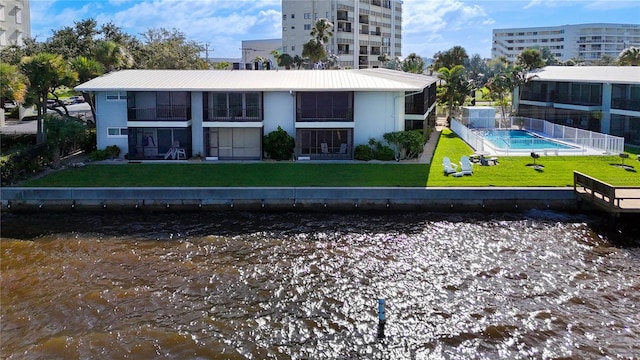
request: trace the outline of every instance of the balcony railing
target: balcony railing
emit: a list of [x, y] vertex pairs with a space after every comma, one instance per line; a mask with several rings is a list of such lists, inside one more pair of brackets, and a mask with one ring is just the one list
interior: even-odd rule
[[628, 99], [616, 98], [618, 99], [612, 99], [612, 108], [617, 109], [623, 110], [640, 111], [640, 100], [636, 100]]
[[349, 122], [353, 121], [353, 111], [349, 110], [342, 114], [336, 113], [318, 113], [306, 112], [302, 109], [297, 108], [296, 121], [299, 122]]
[[182, 106], [174, 105], [172, 106], [157, 106], [154, 108], [128, 108], [128, 121], [188, 121], [191, 117], [191, 110], [190, 106]]
[[602, 106], [600, 100], [590, 99], [585, 98], [577, 96], [561, 95], [557, 95], [555, 101], [557, 103], [576, 105], [587, 106]]
[[230, 107], [224, 106], [208, 108], [204, 108], [205, 121], [236, 121], [240, 122], [261, 121], [262, 108], [258, 106], [245, 106], [247, 107], [238, 106]]
[[351, 33], [352, 31], [352, 29], [350, 28], [338, 28], [338, 32], [346, 32]]

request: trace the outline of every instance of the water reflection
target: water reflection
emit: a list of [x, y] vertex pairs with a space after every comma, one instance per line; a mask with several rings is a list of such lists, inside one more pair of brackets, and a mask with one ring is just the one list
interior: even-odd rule
[[[588, 218], [549, 213], [531, 213], [523, 215], [382, 214], [308, 214], [196, 213], [183, 215], [168, 214], [78, 215], [60, 214], [2, 215], [2, 357], [10, 358], [253, 358], [386, 358], [401, 359], [476, 358], [480, 359], [633, 357], [640, 352], [640, 253], [638, 249], [609, 246], [608, 237]], [[387, 299], [385, 339], [377, 339], [377, 298]]]

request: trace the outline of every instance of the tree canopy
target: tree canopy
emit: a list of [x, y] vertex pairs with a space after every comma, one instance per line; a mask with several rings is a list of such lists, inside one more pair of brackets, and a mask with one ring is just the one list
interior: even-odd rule
[[425, 64], [424, 60], [420, 56], [415, 53], [411, 53], [407, 58], [405, 58], [401, 65], [402, 71], [406, 72], [422, 74], [424, 70]]
[[432, 69], [439, 69], [445, 67], [450, 69], [457, 65], [465, 65], [465, 63], [469, 58], [465, 49], [461, 46], [455, 46], [450, 49], [443, 52], [437, 52], [434, 56], [434, 62], [432, 65]]
[[633, 46], [623, 50], [619, 55], [617, 60], [619, 65], [624, 66], [640, 66], [640, 48], [634, 47]]

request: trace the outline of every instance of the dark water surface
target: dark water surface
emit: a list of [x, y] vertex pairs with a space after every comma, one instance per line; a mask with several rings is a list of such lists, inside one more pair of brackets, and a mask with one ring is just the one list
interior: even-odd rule
[[[230, 213], [88, 215], [84, 214], [3, 214], [1, 249], [1, 357], [11, 359], [152, 359], [269, 359], [600, 359], [637, 358], [640, 353], [640, 248], [610, 245], [609, 235], [593, 225], [594, 218], [551, 213], [531, 213], [515, 215], [409, 214], [264, 214]], [[377, 298], [387, 299], [385, 339], [377, 339]]]

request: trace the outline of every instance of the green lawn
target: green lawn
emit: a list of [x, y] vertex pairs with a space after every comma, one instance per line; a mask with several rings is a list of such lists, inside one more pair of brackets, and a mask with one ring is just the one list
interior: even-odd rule
[[484, 166], [474, 165], [474, 175], [457, 177], [443, 175], [442, 158], [447, 156], [456, 164], [461, 156], [472, 154], [472, 149], [453, 133], [446, 129], [441, 134], [431, 165], [392, 163], [312, 163], [290, 162], [226, 163], [222, 164], [208, 163], [197, 163], [163, 164], [153, 163], [91, 164], [85, 167], [68, 169], [26, 182], [24, 186], [60, 187], [121, 186], [166, 187], [221, 187], [240, 186], [269, 187], [312, 186], [377, 187], [470, 186], [474, 187], [495, 186], [536, 186], [559, 187], [573, 186], [573, 170], [579, 171], [616, 186], [640, 186], [640, 164], [633, 155], [625, 161], [627, 169], [611, 164], [621, 164], [619, 156], [541, 156], [536, 162], [544, 167], [541, 171], [528, 166], [533, 163], [531, 157], [500, 157], [498, 166]]
[[450, 158], [452, 162], [457, 163], [462, 155], [469, 155], [474, 151], [462, 140], [446, 128], [442, 133], [432, 160], [432, 169], [429, 174], [427, 185], [432, 186], [550, 186], [554, 187], [563, 186], [573, 186], [573, 171], [575, 170], [617, 186], [640, 186], [640, 163], [632, 156], [625, 160], [625, 165], [630, 165], [627, 169], [610, 164], [621, 164], [621, 159], [617, 156], [542, 156], [536, 160], [536, 164], [543, 165], [543, 169], [537, 170], [532, 167], [533, 159], [527, 156], [500, 157], [498, 166], [485, 166], [473, 165], [474, 175], [457, 177], [443, 175], [442, 159], [446, 156]]
[[85, 187], [90, 186], [146, 186], [151, 187], [182, 186], [186, 187], [215, 186], [227, 187], [234, 186], [260, 187], [317, 186], [335, 187], [339, 186], [354, 187], [360, 186], [367, 187], [389, 186], [394, 187], [422, 187], [426, 185], [428, 167], [423, 164], [373, 164], [369, 163], [355, 164], [328, 164], [284, 162], [280, 163], [253, 163], [221, 164], [199, 163], [173, 164], [96, 164], [57, 172], [44, 177], [26, 182], [25, 186]]

